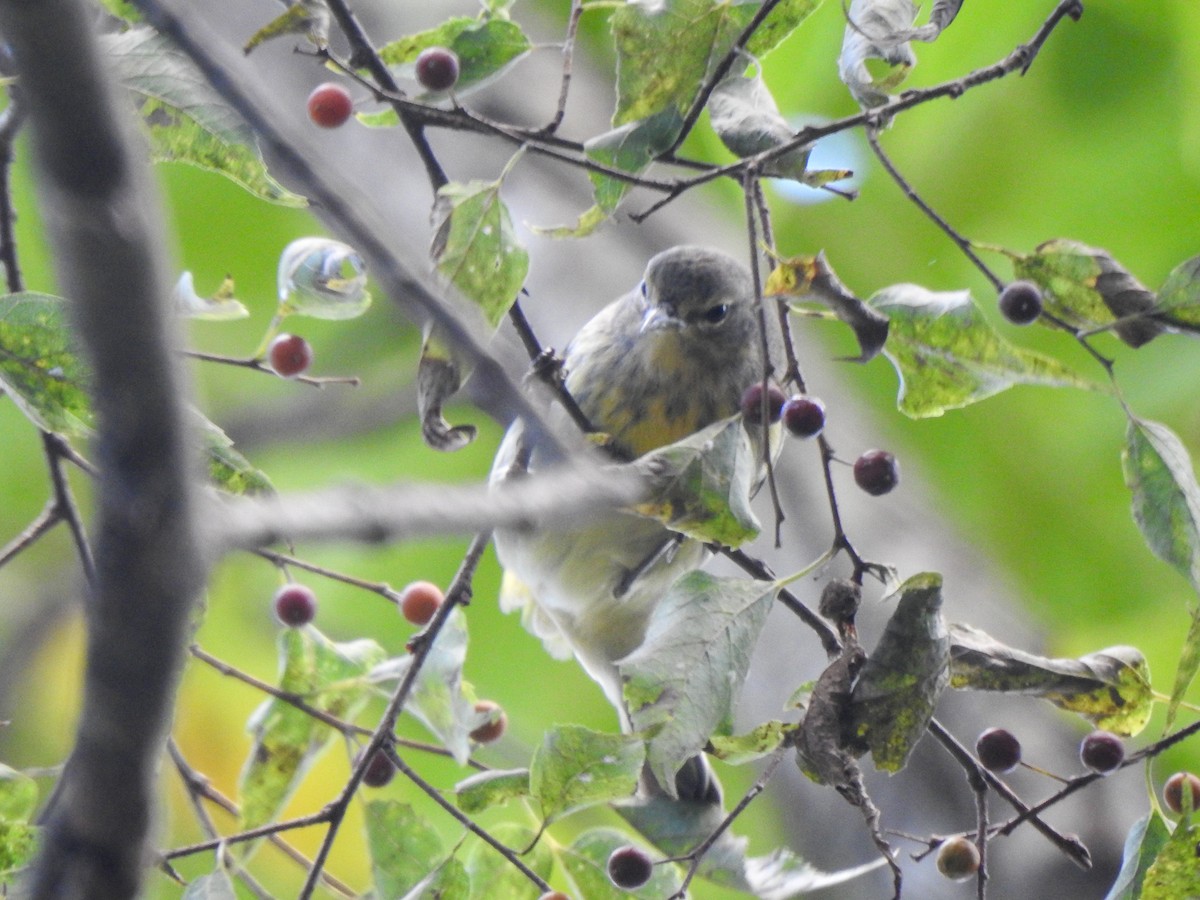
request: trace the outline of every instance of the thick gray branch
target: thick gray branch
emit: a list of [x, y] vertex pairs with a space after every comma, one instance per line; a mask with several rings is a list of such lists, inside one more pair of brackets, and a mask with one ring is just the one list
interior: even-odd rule
[[165, 231], [151, 185], [144, 151], [135, 138], [130, 115], [101, 62], [88, 26], [95, 12], [81, 0], [0, 0], [0, 29], [13, 51], [32, 129], [43, 207], [63, 294], [72, 300], [76, 325], [92, 367], [98, 434], [93, 451], [100, 468], [95, 515], [96, 578], [88, 600], [88, 645], [83, 707], [75, 747], [47, 820], [42, 849], [32, 877], [32, 895], [41, 898], [121, 898], [136, 895], [144, 865], [156, 769], [171, 716], [193, 598], [199, 594], [204, 569], [193, 519], [191, 467], [180, 411], [181, 379], [169, 351], [176, 344], [166, 303], [170, 291], [161, 239]]

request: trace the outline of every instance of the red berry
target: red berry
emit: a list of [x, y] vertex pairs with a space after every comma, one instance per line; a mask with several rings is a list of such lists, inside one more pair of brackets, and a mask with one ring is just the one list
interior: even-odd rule
[[1125, 749], [1122, 740], [1115, 734], [1102, 730], [1097, 730], [1084, 737], [1080, 745], [1080, 757], [1083, 764], [1092, 771], [1102, 774], [1108, 774], [1121, 766], [1125, 757]]
[[451, 50], [445, 47], [435, 46], [422, 50], [415, 61], [416, 79], [428, 91], [445, 91], [454, 86], [458, 80], [460, 71], [459, 57]]
[[785, 427], [794, 435], [801, 438], [813, 438], [821, 432], [825, 423], [825, 407], [821, 400], [810, 396], [798, 395], [787, 400], [782, 409], [782, 417]]
[[363, 774], [362, 781], [365, 786], [376, 788], [383, 787], [391, 781], [396, 771], [394, 764], [386, 752], [380, 750], [373, 754]]
[[310, 623], [315, 617], [317, 606], [316, 594], [309, 588], [301, 584], [291, 583], [280, 588], [276, 593], [274, 599], [274, 608], [276, 616], [282, 624], [291, 627], [298, 627]]
[[1026, 325], [1032, 323], [1041, 315], [1043, 308], [1043, 299], [1041, 289], [1034, 283], [1027, 281], [1015, 281], [1004, 287], [998, 298], [998, 304], [1002, 314], [1012, 323], [1018, 325]]
[[302, 337], [288, 334], [280, 334], [272, 340], [268, 350], [268, 360], [273, 370], [282, 377], [291, 378], [300, 375], [309, 368], [313, 360], [313, 351], [308, 342]]
[[565, 894], [559, 891], [549, 891], [540, 896], [537, 900], [570, 900], [570, 898]]
[[507, 728], [507, 716], [503, 709], [495, 701], [481, 700], [476, 703], [474, 708], [477, 713], [489, 715], [487, 720], [470, 732], [471, 739], [479, 743], [487, 744], [498, 740], [505, 732]]
[[444, 594], [439, 587], [427, 581], [415, 581], [407, 586], [402, 593], [400, 601], [400, 610], [405, 619], [414, 625], [423, 626], [431, 621], [444, 600]]
[[1191, 802], [1190, 806], [1193, 811], [1200, 811], [1200, 778], [1189, 772], [1177, 772], [1168, 779], [1163, 788], [1163, 799], [1166, 806], [1173, 812], [1177, 814], [1183, 812], [1183, 787], [1186, 782], [1188, 786]]
[[897, 461], [891, 453], [881, 450], [870, 450], [861, 455], [854, 464], [854, 478], [859, 487], [873, 496], [879, 496], [891, 492], [899, 483], [899, 470]]
[[976, 753], [982, 765], [990, 771], [1004, 773], [1013, 770], [1021, 761], [1021, 747], [1017, 738], [1010, 732], [1001, 728], [990, 728], [981, 733], [976, 743]]
[[653, 872], [653, 862], [645, 851], [635, 846], [627, 845], [613, 851], [607, 862], [607, 869], [610, 880], [618, 887], [627, 890], [634, 890], [641, 887], [648, 882]]
[[[750, 423], [759, 423], [762, 419], [763, 387], [762, 382], [755, 382], [746, 388], [742, 396], [740, 407], [743, 415]], [[767, 386], [767, 421], [772, 424], [779, 421], [786, 398], [781, 389], [772, 384]]]
[[308, 114], [312, 122], [323, 128], [335, 128], [344, 124], [351, 116], [353, 109], [353, 102], [349, 91], [340, 84], [328, 82], [316, 87], [309, 96], [307, 103]]
[[980, 863], [980, 854], [974, 843], [961, 835], [945, 841], [941, 846], [937, 856], [937, 866], [940, 873], [951, 880], [960, 881], [972, 877], [977, 873]]

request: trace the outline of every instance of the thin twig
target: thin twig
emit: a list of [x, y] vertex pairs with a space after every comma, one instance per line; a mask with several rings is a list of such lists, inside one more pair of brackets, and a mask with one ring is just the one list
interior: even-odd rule
[[66, 451], [69, 446], [64, 438], [55, 433], [42, 431], [43, 446], [50, 472], [56, 509], [60, 518], [66, 522], [71, 533], [86, 581], [90, 585], [95, 584], [96, 574], [94, 558], [74, 495], [62, 466], [63, 459], [68, 457]]
[[[836, 634], [822, 618], [813, 612], [785, 587], [779, 591], [778, 599], [816, 632], [828, 656], [832, 659], [841, 652], [841, 643]], [[723, 548], [721, 553], [753, 577], [760, 580], [775, 580], [776, 576], [766, 563], [749, 556], [744, 550]]]
[[[261, 358], [234, 357], [200, 351], [186, 349], [182, 351], [185, 356], [200, 360], [245, 368], [276, 377], [282, 377]], [[303, 375], [296, 375], [287, 379], [317, 387], [322, 387], [328, 384], [345, 384], [357, 387], [362, 383], [357, 376], [337, 376], [315, 377]]]
[[377, 594], [397, 606], [402, 598], [401, 592], [396, 591], [387, 583], [370, 581], [340, 572], [306, 561], [295, 556], [264, 548], [256, 548], [250, 552], [279, 566], [290, 566], [310, 572], [314, 574]]
[[572, 76], [573, 58], [579, 24], [583, 13], [583, 0], [572, 0], [562, 50], [562, 72], [560, 90], [555, 113], [550, 123], [542, 129], [544, 134], [551, 135], [555, 133], [563, 120]]

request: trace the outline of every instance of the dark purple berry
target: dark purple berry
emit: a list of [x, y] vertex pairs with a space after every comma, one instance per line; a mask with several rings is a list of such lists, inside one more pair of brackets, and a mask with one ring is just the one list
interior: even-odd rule
[[298, 627], [310, 623], [315, 617], [317, 605], [316, 595], [311, 589], [301, 584], [291, 583], [280, 588], [274, 598], [275, 614], [281, 623], [290, 627]]
[[616, 849], [610, 856], [607, 863], [608, 875], [615, 886], [627, 890], [634, 890], [641, 887], [649, 881], [653, 871], [653, 864], [648, 854], [638, 847], [629, 845]]
[[895, 488], [899, 481], [899, 470], [897, 461], [891, 453], [883, 450], [871, 450], [862, 454], [856, 461], [853, 468], [855, 480], [859, 487], [871, 495], [876, 496], [887, 494]]
[[436, 46], [427, 48], [418, 55], [415, 63], [416, 77], [419, 83], [428, 91], [445, 91], [454, 86], [459, 79], [460, 65], [458, 57], [453, 51], [444, 47]]
[[[748, 422], [758, 423], [762, 421], [763, 387], [762, 382], [755, 382], [745, 389], [740, 404], [742, 413]], [[767, 403], [767, 421], [772, 424], [779, 422], [786, 399], [781, 389], [774, 385], [768, 385], [766, 397]]]
[[998, 303], [1002, 314], [1012, 323], [1018, 325], [1027, 325], [1033, 322], [1041, 315], [1043, 308], [1043, 299], [1041, 289], [1034, 283], [1027, 281], [1015, 281], [1004, 287], [999, 296]]
[[991, 728], [981, 733], [976, 743], [976, 753], [981, 764], [988, 770], [999, 773], [1004, 773], [1016, 768], [1021, 759], [1021, 747], [1019, 741], [1011, 732], [1001, 728]]
[[1122, 740], [1115, 734], [1102, 730], [1097, 730], [1085, 736], [1080, 745], [1080, 757], [1083, 764], [1092, 771], [1102, 774], [1108, 774], [1121, 766], [1125, 757], [1125, 749]]
[[386, 752], [380, 750], [372, 755], [363, 774], [362, 783], [369, 787], [376, 788], [383, 787], [391, 781], [396, 771], [394, 764]]
[[800, 438], [813, 438], [821, 432], [825, 423], [825, 407], [821, 400], [805, 395], [798, 395], [787, 400], [782, 410], [782, 419], [789, 432]]
[[1200, 810], [1200, 778], [1189, 772], [1177, 772], [1168, 779], [1163, 788], [1163, 799], [1166, 806], [1173, 812], [1177, 814], [1182, 812], [1184, 807], [1183, 796], [1184, 783], [1188, 785], [1190, 797], [1190, 808], [1194, 811]]

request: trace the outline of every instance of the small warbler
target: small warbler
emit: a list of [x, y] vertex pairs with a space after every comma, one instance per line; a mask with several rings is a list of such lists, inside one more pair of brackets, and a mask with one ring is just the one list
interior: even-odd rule
[[[606, 435], [608, 449], [630, 459], [679, 440], [738, 411], [743, 390], [764, 376], [753, 281], [747, 268], [721, 251], [681, 245], [652, 257], [639, 285], [597, 313], [570, 342], [564, 354], [565, 386], [595, 430]], [[522, 610], [524, 624], [560, 659], [573, 654], [602, 688], [628, 730], [629, 723], [616, 664], [643, 643], [651, 613], [673, 581], [702, 564], [706, 551], [700, 542], [682, 538], [657, 521], [626, 511], [580, 509], [575, 527], [546, 530], [497, 530], [494, 543], [506, 574], [500, 602], [505, 611]], [[517, 421], [504, 438], [493, 466], [492, 481], [506, 477], [522, 446], [524, 428]], [[680, 796], [719, 801], [719, 793], [697, 759], [690, 787], [676, 779]], [[527, 447], [531, 470], [538, 465], [538, 446]]]

